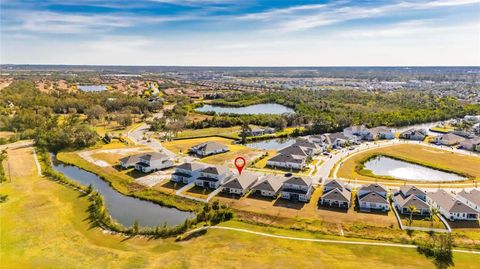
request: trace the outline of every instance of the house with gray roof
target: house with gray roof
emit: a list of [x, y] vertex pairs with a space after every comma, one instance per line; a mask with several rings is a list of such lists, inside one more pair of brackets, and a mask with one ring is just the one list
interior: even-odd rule
[[478, 189], [472, 189], [472, 190], [468, 192], [464, 190], [457, 194], [457, 199], [474, 209], [478, 212], [480, 212], [480, 190]]
[[120, 166], [125, 169], [133, 167], [135, 167], [135, 164], [139, 162], [140, 160], [140, 156], [144, 155], [142, 154], [138, 154], [129, 156], [119, 159], [120, 165]]
[[281, 176], [272, 175], [268, 175], [257, 181], [251, 189], [253, 193], [268, 197], [276, 198], [278, 195], [283, 183], [285, 180], [285, 178]]
[[325, 149], [323, 145], [324, 144], [316, 143], [312, 140], [308, 138], [298, 138], [294, 144], [292, 144], [298, 146], [302, 147], [308, 151], [310, 151], [312, 154], [317, 155], [324, 151]]
[[216, 142], [212, 141], [207, 142], [196, 145], [191, 148], [190, 148], [189, 152], [193, 153], [201, 157], [204, 157], [229, 151], [229, 147], [221, 143]]
[[392, 201], [394, 205], [398, 210], [402, 214], [410, 214], [412, 206], [416, 209], [412, 214], [419, 215], [425, 215], [429, 216], [431, 214], [431, 210], [430, 206], [426, 201], [426, 192], [414, 186], [408, 185], [404, 185], [399, 188], [399, 191], [395, 192], [392, 196]]
[[427, 135], [427, 131], [424, 129], [418, 129], [412, 128], [400, 133], [399, 137], [403, 139], [419, 141], [423, 141], [426, 137]]
[[366, 136], [363, 137], [364, 140], [372, 141], [374, 140], [385, 139], [394, 139], [395, 137], [394, 133], [388, 128], [384, 126], [380, 126], [378, 127], [371, 128], [370, 127], [369, 132]]
[[435, 137], [435, 142], [437, 145], [441, 145], [450, 146], [456, 145], [466, 140], [464, 137], [452, 133], [449, 133], [441, 135]]
[[230, 171], [227, 167], [223, 166], [208, 166], [199, 171], [199, 176], [195, 180], [195, 185], [201, 187], [215, 189], [219, 188], [223, 184], [230, 179], [232, 175]]
[[460, 148], [471, 151], [480, 151], [480, 137], [474, 137], [474, 138], [463, 140], [465, 141], [460, 142], [459, 148]]
[[151, 153], [146, 153], [139, 156], [139, 160], [135, 165], [135, 169], [144, 173], [148, 173], [153, 171], [157, 171], [175, 166], [172, 160], [170, 160], [169, 156], [163, 153], [155, 152], [149, 152]]
[[222, 186], [222, 191], [226, 193], [233, 194], [237, 194], [241, 196], [245, 195], [257, 181], [260, 178], [257, 174], [244, 171], [241, 175], [234, 176], [229, 180]]
[[325, 193], [325, 190], [320, 199], [320, 204], [324, 206], [326, 206], [344, 208], [348, 209], [350, 207], [351, 199], [351, 195], [352, 195], [351, 191], [345, 188], [336, 188], [326, 192]]
[[313, 191], [312, 179], [309, 177], [303, 177], [293, 176], [288, 178], [283, 182], [281, 192], [281, 197], [284, 199], [294, 200], [295, 201], [308, 202]]
[[171, 177], [171, 181], [176, 182], [182, 182], [186, 184], [193, 182], [199, 176], [200, 172], [204, 167], [205, 169], [205, 165], [200, 163], [194, 162], [186, 162], [176, 167], [174, 172]]
[[267, 161], [267, 166], [278, 168], [300, 170], [305, 167], [308, 156], [309, 158], [313, 154], [313, 150], [307, 148], [302, 146], [296, 145], [292, 145], [279, 151], [279, 154], [276, 155], [268, 160]]
[[480, 213], [471, 207], [462, 202], [448, 193], [444, 190], [440, 189], [435, 192], [427, 192], [427, 203], [438, 210], [443, 215], [448, 219], [452, 221], [459, 220], [469, 220], [474, 221], [478, 220]]
[[362, 138], [368, 135], [369, 134], [369, 130], [364, 126], [366, 125], [354, 125], [356, 126], [351, 126], [344, 129], [343, 132], [345, 136], [356, 136]]
[[323, 187], [324, 192], [327, 192], [333, 189], [337, 188], [341, 189], [346, 188], [350, 190], [351, 192], [351, 188], [346, 185], [343, 181], [335, 179], [329, 179], [331, 180], [326, 180]]
[[357, 195], [360, 210], [365, 211], [377, 210], [384, 211], [390, 211], [390, 205], [388, 199], [388, 190], [382, 185], [375, 183], [371, 184], [365, 185], [358, 190]]

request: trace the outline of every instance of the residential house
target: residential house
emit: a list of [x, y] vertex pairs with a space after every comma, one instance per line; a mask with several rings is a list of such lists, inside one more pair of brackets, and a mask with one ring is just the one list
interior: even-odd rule
[[209, 166], [204, 168], [199, 171], [199, 176], [195, 180], [195, 185], [206, 188], [216, 189], [226, 182], [226, 181], [230, 179], [232, 175], [228, 168], [224, 166]]
[[362, 139], [370, 141], [382, 139], [394, 139], [395, 137], [394, 133], [391, 130], [384, 126], [378, 126], [380, 127], [376, 127], [369, 129], [369, 133]]
[[140, 161], [140, 156], [144, 155], [142, 154], [138, 154], [136, 155], [128, 156], [120, 159], [119, 162], [120, 162], [120, 166], [125, 169], [133, 167]]
[[229, 149], [226, 145], [216, 142], [209, 141], [209, 142], [202, 143], [194, 146], [190, 149], [190, 152], [202, 157], [221, 153], [229, 151]]
[[424, 129], [416, 129], [412, 128], [401, 133], [399, 137], [404, 139], [411, 140], [422, 141], [426, 138], [427, 134], [427, 131]]
[[354, 136], [347, 136], [345, 135], [341, 132], [336, 132], [338, 133], [326, 134], [326, 144], [330, 146], [332, 148], [341, 148], [347, 146], [348, 144], [357, 143], [355, 142], [357, 138]]
[[400, 187], [399, 191], [395, 192], [392, 196], [392, 200], [394, 205], [398, 210], [402, 214], [410, 214], [412, 206], [416, 209], [412, 214], [419, 215], [430, 215], [431, 213], [430, 205], [426, 204], [426, 192], [414, 186], [406, 185]]
[[324, 188], [323, 193], [320, 199], [320, 204], [326, 206], [344, 208], [349, 209], [351, 202], [351, 190], [345, 186], [342, 182], [334, 179], [329, 181], [324, 184]]
[[435, 138], [435, 143], [439, 145], [452, 146], [458, 144], [466, 139], [458, 135], [452, 133], [448, 133], [446, 134], [440, 135]]
[[438, 210], [443, 215], [448, 219], [452, 221], [459, 220], [478, 220], [480, 213], [454, 197], [448, 193], [444, 190], [439, 190], [435, 192], [427, 192], [427, 203]]
[[265, 128], [256, 128], [251, 130], [248, 135], [251, 136], [259, 136], [267, 134], [271, 134], [275, 133], [275, 129], [273, 128], [267, 127]]
[[182, 182], [186, 184], [196, 181], [194, 180], [199, 176], [200, 172], [205, 166], [206, 165], [194, 162], [186, 162], [176, 167], [175, 172], [172, 174], [171, 181], [176, 182]]
[[139, 161], [135, 165], [135, 169], [144, 173], [148, 173], [154, 171], [165, 169], [174, 166], [174, 162], [169, 159], [168, 155], [162, 153], [154, 152], [150, 152], [152, 153], [147, 153], [142, 155], [139, 157]]
[[267, 166], [279, 168], [300, 170], [305, 167], [308, 156], [309, 158], [313, 154], [313, 150], [301, 146], [295, 145], [290, 146], [278, 151], [280, 153], [266, 161], [267, 162]]
[[321, 145], [323, 144], [315, 143], [312, 139], [306, 138], [298, 138], [294, 144], [292, 145], [297, 146], [299, 146], [305, 148], [311, 153], [315, 155], [317, 155], [324, 151], [326, 149], [322, 146]]
[[302, 177], [292, 176], [284, 181], [282, 185], [281, 194], [282, 199], [286, 199], [304, 202], [308, 202], [313, 191], [312, 179], [309, 177]]
[[285, 178], [283, 177], [272, 175], [268, 175], [258, 181], [255, 184], [251, 189], [253, 193], [259, 194], [262, 196], [270, 197], [275, 198], [277, 197], [284, 181], [285, 181]]
[[478, 212], [480, 212], [480, 190], [476, 189], [474, 189], [469, 192], [463, 190], [459, 193], [457, 195], [457, 199], [464, 203]]
[[243, 172], [241, 175], [235, 176], [233, 177], [225, 183], [222, 187], [223, 192], [229, 193], [232, 194], [237, 194], [242, 196], [246, 194], [257, 181], [259, 177], [256, 174], [247, 172]]
[[373, 209], [374, 210], [389, 211], [390, 207], [388, 199], [388, 190], [383, 186], [374, 182], [373, 184], [365, 185], [360, 188], [357, 193], [357, 196], [359, 204], [360, 210], [369, 211]]
[[480, 146], [480, 137], [474, 137], [476, 138], [467, 139], [461, 142], [460, 143], [459, 147], [463, 149], [469, 150], [472, 151], [476, 151]]
[[346, 136], [356, 136], [362, 139], [367, 136], [370, 132], [364, 125], [355, 125], [357, 126], [352, 126], [348, 127], [343, 130], [343, 134]]

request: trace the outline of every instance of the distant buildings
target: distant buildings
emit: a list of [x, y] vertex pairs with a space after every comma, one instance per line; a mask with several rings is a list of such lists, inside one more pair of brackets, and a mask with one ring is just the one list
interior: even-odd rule
[[427, 131], [424, 129], [415, 129], [413, 128], [400, 133], [399, 137], [404, 139], [411, 140], [422, 141], [426, 138], [427, 134]]
[[225, 145], [217, 142], [209, 142], [211, 141], [203, 143], [193, 146], [190, 150], [190, 152], [195, 154], [201, 157], [204, 157], [229, 151], [229, 147]]

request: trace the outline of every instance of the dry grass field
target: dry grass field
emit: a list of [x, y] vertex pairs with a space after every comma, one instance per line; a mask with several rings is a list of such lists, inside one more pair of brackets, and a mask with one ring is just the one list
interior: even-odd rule
[[[96, 228], [91, 228], [85, 220], [88, 201], [84, 198], [78, 197], [78, 193], [59, 184], [37, 176], [30, 148], [9, 151], [12, 164], [12, 182], [0, 184], [0, 192], [10, 195], [8, 201], [0, 205], [0, 251], [2, 268], [187, 268], [247, 268], [252, 267], [281, 268], [352, 268], [358, 266], [358, 261], [362, 260], [362, 265], [374, 268], [435, 268], [432, 262], [412, 249], [407, 249], [388, 247], [328, 244], [277, 239], [232, 231], [214, 230], [208, 231], [206, 235], [181, 242], [176, 242], [172, 239], [158, 240], [148, 240], [140, 238], [126, 238], [121, 236], [107, 234]], [[284, 235], [300, 237], [335, 239], [336, 237], [248, 225], [236, 222], [224, 223], [224, 225]], [[476, 262], [477, 256], [470, 254], [454, 253], [455, 268], [478, 268]]]
[[362, 175], [356, 172], [355, 168], [359, 162], [369, 156], [380, 154], [391, 156], [406, 160], [412, 162], [438, 168], [467, 174], [477, 179], [480, 179], [480, 158], [472, 156], [451, 153], [451, 152], [435, 148], [420, 145], [408, 144], [398, 144], [387, 147], [379, 148], [374, 148], [355, 155], [345, 160], [341, 167], [339, 168], [337, 176], [343, 178], [366, 180], [376, 180], [377, 178], [370, 176]]

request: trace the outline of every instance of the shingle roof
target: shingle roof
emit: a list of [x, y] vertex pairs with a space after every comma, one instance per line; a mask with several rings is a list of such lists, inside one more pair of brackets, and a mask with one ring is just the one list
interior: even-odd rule
[[206, 152], [210, 152], [212, 151], [228, 149], [229, 148], [225, 145], [214, 141], [210, 141], [196, 145], [193, 147], [191, 148], [195, 148], [198, 150]]
[[293, 176], [287, 179], [286, 179], [284, 183], [293, 184], [293, 185], [310, 186], [312, 183], [312, 179], [309, 177], [301, 177]]
[[348, 203], [351, 199], [351, 192], [345, 188], [341, 189], [335, 188], [324, 194], [323, 194], [321, 198], [324, 199], [334, 200], [339, 201], [348, 201]]
[[461, 191], [458, 195], [479, 206], [480, 206], [480, 190], [474, 189], [469, 192], [467, 192], [464, 190]]
[[252, 188], [254, 190], [261, 190], [277, 192], [281, 187], [285, 179], [282, 177], [272, 175], [268, 175], [255, 184]]
[[430, 207], [426, 202], [425, 202], [419, 198], [414, 195], [411, 195], [405, 198], [402, 195], [398, 194], [396, 195], [395, 196], [395, 202], [402, 208], [407, 208], [410, 206], [415, 206], [418, 210], [431, 208]]
[[148, 161], [155, 160], [164, 159], [169, 157], [165, 154], [157, 152], [150, 152], [145, 154], [144, 154], [139, 157], [140, 159]]
[[187, 170], [189, 171], [193, 171], [205, 167], [205, 165], [199, 163], [193, 162], [186, 162], [176, 167], [179, 169]]
[[226, 173], [228, 170], [228, 168], [224, 166], [209, 166], [201, 170], [202, 173], [206, 173], [210, 174], [219, 175]]
[[381, 193], [383, 192], [387, 193], [388, 191], [385, 186], [381, 185], [377, 183], [373, 183], [368, 185], [363, 185], [360, 189], [360, 191], [365, 191]]
[[133, 155], [129, 156], [119, 159], [120, 162], [126, 164], [135, 164], [140, 161], [140, 158], [138, 158], [144, 154], [136, 154], [138, 155]]
[[302, 163], [306, 160], [305, 157], [305, 156], [294, 155], [284, 154], [278, 154], [276, 155], [268, 160], [268, 161], [279, 162], [283, 162], [298, 163]]
[[244, 172], [239, 176], [234, 177], [223, 185], [224, 187], [231, 188], [235, 188], [244, 190], [259, 178], [258, 177], [257, 175], [253, 173]]
[[426, 194], [427, 193], [420, 189], [419, 190], [416, 186], [408, 185], [404, 185], [399, 188], [399, 192], [405, 197], [412, 195], [419, 197], [421, 196], [425, 196]]
[[332, 188], [336, 188], [343, 189], [345, 188], [345, 184], [341, 181], [336, 179], [332, 179], [324, 183], [324, 189], [325, 187]]
[[379, 203], [388, 204], [388, 202], [386, 198], [379, 194], [375, 192], [370, 192], [358, 200], [362, 202]]
[[435, 192], [428, 192], [427, 194], [429, 198], [430, 198], [441, 207], [451, 213], [477, 213], [476, 211], [468, 206], [462, 202], [458, 200], [444, 190], [439, 190]]

